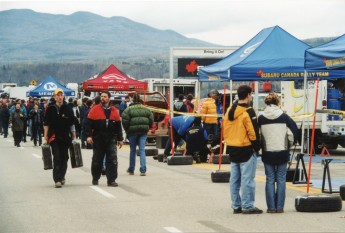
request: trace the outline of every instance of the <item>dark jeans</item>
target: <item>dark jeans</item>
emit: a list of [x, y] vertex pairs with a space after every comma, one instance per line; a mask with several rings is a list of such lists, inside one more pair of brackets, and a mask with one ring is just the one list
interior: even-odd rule
[[32, 124], [32, 128], [31, 131], [34, 142], [34, 145], [37, 145], [37, 136], [39, 140], [39, 145], [43, 144], [42, 143], [41, 127], [40, 125]]
[[203, 127], [206, 131], [208, 136], [211, 141], [217, 140], [216, 139], [218, 136], [218, 124], [212, 124], [204, 123]]
[[27, 130], [27, 126], [28, 126], [26, 118], [24, 121], [23, 119], [24, 126], [22, 135], [24, 143], [25, 141], [26, 143]]
[[8, 121], [2, 121], [2, 126], [4, 137], [7, 137], [8, 135], [8, 129], [9, 125]]
[[[168, 135], [169, 137], [166, 144], [164, 152], [164, 155], [169, 156], [172, 148], [171, 141], [170, 127], [168, 125]], [[180, 136], [174, 128], [172, 128], [172, 133], [174, 141], [174, 149], [176, 149], [176, 148], [179, 143], [181, 139], [183, 139], [181, 135]]]
[[210, 152], [209, 147], [208, 149], [207, 145], [201, 145], [199, 146], [201, 147], [196, 150], [188, 150], [187, 148], [187, 152], [186, 154], [194, 156], [192, 155], [197, 152], [198, 153], [200, 157], [200, 161], [202, 162], [206, 162], [207, 161], [207, 157]]
[[21, 141], [23, 136], [21, 135], [23, 135], [23, 131], [13, 131], [13, 134], [15, 146], [19, 145]]
[[65, 179], [65, 175], [67, 170], [67, 164], [69, 157], [68, 153], [69, 145], [68, 143], [55, 139], [50, 144], [52, 150], [54, 167], [53, 168], [53, 176], [54, 182], [60, 182]]
[[117, 155], [116, 140], [114, 139], [110, 141], [106, 140], [102, 141], [94, 140], [93, 147], [93, 154], [91, 167], [91, 171], [93, 179], [94, 180], [99, 180], [102, 170], [104, 157], [105, 157], [106, 163], [106, 173], [108, 185], [109, 184], [113, 182], [117, 179], [118, 173], [118, 166]]

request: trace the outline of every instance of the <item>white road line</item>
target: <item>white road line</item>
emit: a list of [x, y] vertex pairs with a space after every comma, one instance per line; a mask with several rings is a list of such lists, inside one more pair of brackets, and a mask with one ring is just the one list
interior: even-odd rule
[[33, 156], [39, 159], [40, 159], [42, 158], [43, 157], [36, 154], [32, 154]]
[[98, 192], [106, 197], [110, 198], [114, 198], [115, 197], [111, 194], [98, 187], [94, 186], [89, 186], [90, 188]]
[[172, 233], [181, 233], [183, 232], [178, 229], [174, 227], [164, 227], [165, 230]]

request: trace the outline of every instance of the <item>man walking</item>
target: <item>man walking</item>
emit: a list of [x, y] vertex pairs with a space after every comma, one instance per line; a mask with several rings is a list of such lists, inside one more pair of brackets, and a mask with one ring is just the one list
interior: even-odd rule
[[93, 154], [91, 168], [92, 178], [92, 184], [97, 186], [101, 175], [104, 157], [106, 158], [106, 174], [108, 187], [117, 187], [118, 185], [115, 181], [118, 175], [117, 168], [118, 170], [117, 151], [116, 145], [121, 148], [123, 144], [123, 139], [121, 122], [119, 112], [115, 107], [110, 105], [110, 92], [104, 90], [101, 94], [101, 104], [95, 105], [90, 111], [87, 117], [87, 121], [85, 127], [85, 132], [87, 137], [87, 141], [89, 144], [93, 144]]
[[133, 97], [133, 103], [127, 108], [123, 111], [122, 116], [122, 123], [129, 141], [130, 147], [130, 162], [129, 167], [127, 171], [129, 175], [134, 175], [135, 166], [136, 158], [136, 150], [137, 144], [139, 148], [140, 164], [140, 175], [145, 177], [146, 173], [146, 161], [145, 146], [147, 137], [147, 133], [151, 128], [154, 120], [152, 112], [141, 104], [139, 95], [135, 94]]
[[47, 109], [45, 114], [44, 121], [44, 139], [50, 146], [52, 150], [54, 167], [53, 168], [53, 177], [55, 184], [55, 188], [61, 188], [65, 183], [65, 175], [67, 170], [68, 154], [68, 150], [71, 144], [72, 140], [76, 135], [74, 121], [74, 115], [72, 110], [68, 106], [64, 100], [64, 93], [61, 88], [57, 88], [54, 92], [55, 103], [50, 105]]
[[[257, 117], [254, 110], [249, 105], [252, 97], [251, 96], [252, 89], [246, 85], [241, 85], [237, 91], [239, 100], [238, 102], [229, 107], [224, 117], [224, 139], [227, 145], [230, 156], [231, 164], [230, 188], [232, 204], [231, 206], [234, 210], [234, 214], [260, 214], [264, 211], [254, 207], [255, 195], [255, 183], [254, 179], [256, 170], [257, 160], [257, 153], [260, 149], [259, 130], [257, 121]], [[240, 196], [240, 188], [242, 192]]]

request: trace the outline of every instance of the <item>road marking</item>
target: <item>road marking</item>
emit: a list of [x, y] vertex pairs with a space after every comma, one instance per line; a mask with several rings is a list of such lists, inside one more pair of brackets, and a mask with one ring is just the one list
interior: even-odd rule
[[42, 157], [36, 154], [31, 154], [35, 157], [41, 159]]
[[165, 230], [172, 233], [181, 233], [183, 232], [178, 229], [174, 227], [164, 227]]
[[115, 197], [111, 194], [98, 187], [94, 186], [89, 186], [90, 188], [98, 192], [106, 197], [110, 198], [114, 198]]

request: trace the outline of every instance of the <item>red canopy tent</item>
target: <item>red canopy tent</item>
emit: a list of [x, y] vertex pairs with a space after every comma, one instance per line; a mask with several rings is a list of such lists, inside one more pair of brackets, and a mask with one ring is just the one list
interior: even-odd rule
[[95, 78], [84, 81], [83, 86], [84, 91], [96, 91], [109, 90], [119, 91], [142, 90], [147, 90], [148, 83], [131, 78], [126, 75], [119, 70], [112, 64], [105, 70], [101, 73]]

